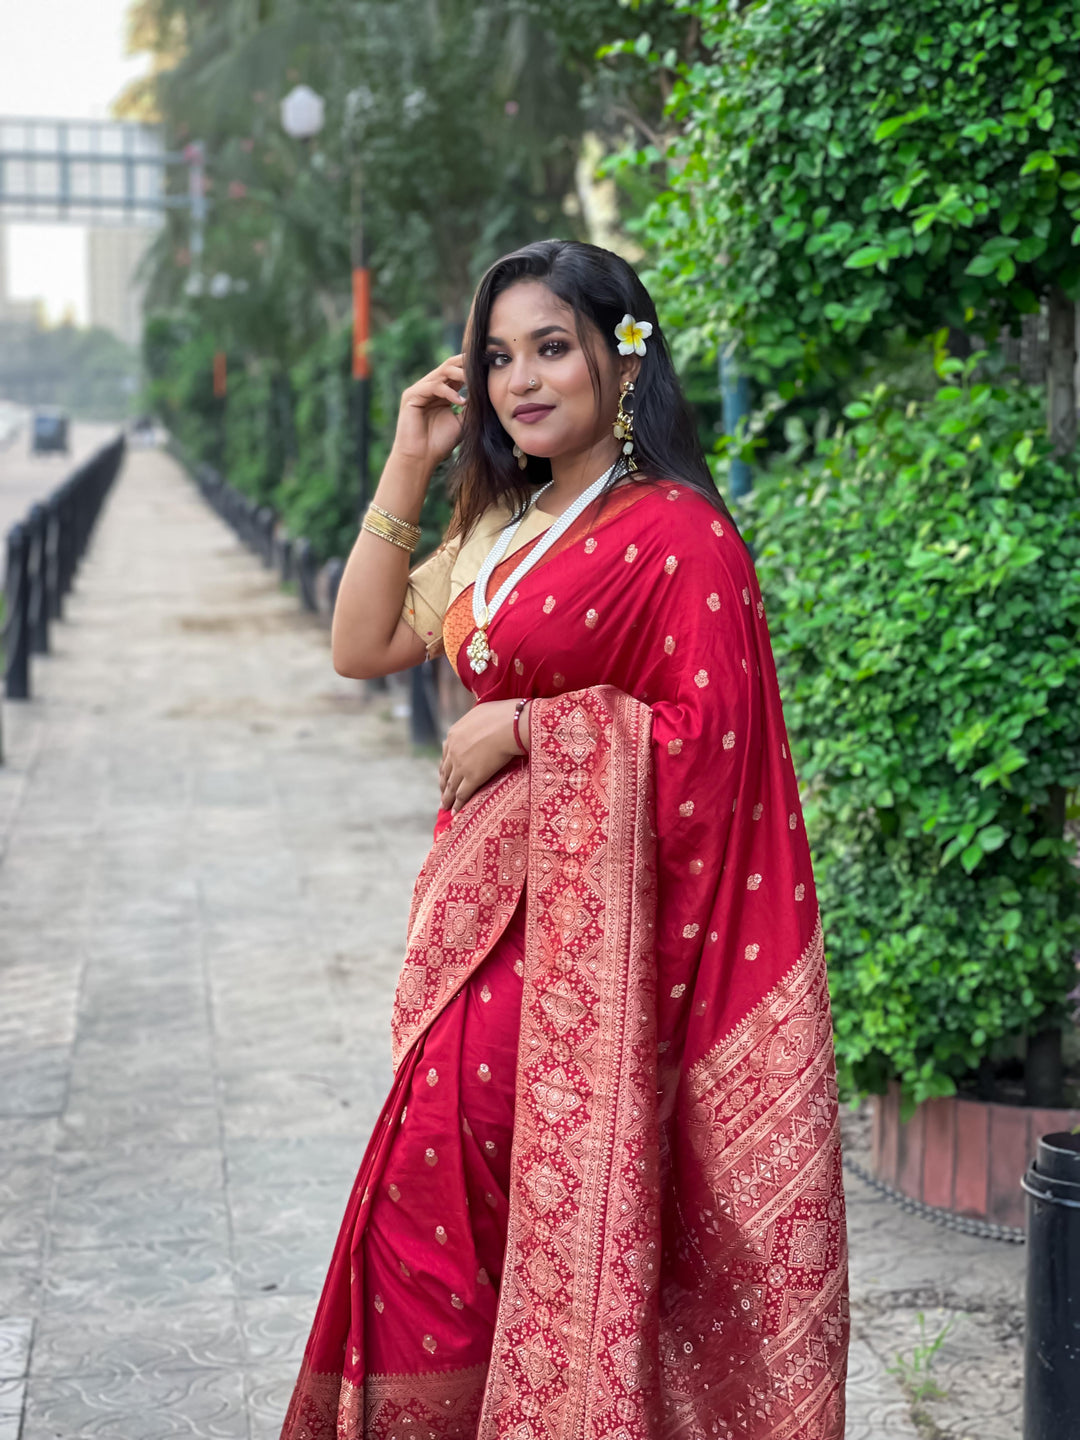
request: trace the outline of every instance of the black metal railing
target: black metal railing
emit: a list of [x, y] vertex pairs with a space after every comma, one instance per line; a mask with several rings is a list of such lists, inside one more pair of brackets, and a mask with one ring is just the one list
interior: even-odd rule
[[[315, 552], [309, 540], [304, 537], [293, 538], [282, 533], [272, 507], [259, 505], [236, 488], [210, 464], [200, 464], [193, 469], [194, 478], [205, 499], [267, 567], [276, 569], [282, 582], [294, 582], [302, 608], [313, 613], [319, 612], [317, 585], [319, 568]], [[410, 726], [413, 743], [423, 746], [433, 746], [440, 743], [434, 662], [426, 662], [410, 673], [411, 718]], [[327, 605], [332, 617], [344, 568], [344, 560], [332, 557], [323, 568]], [[173, 452], [183, 465], [185, 458], [180, 451]]]
[[295, 539], [278, 534], [277, 515], [270, 506], [260, 505], [237, 489], [209, 464], [199, 464], [194, 471], [194, 478], [205, 499], [267, 567], [277, 569], [282, 582], [295, 582], [302, 607], [312, 612], [318, 611], [316, 584], [318, 566], [313, 548], [305, 538]]
[[104, 501], [120, 469], [126, 444], [122, 434], [77, 467], [44, 501], [33, 504], [24, 519], [9, 528], [6, 543], [6, 615], [3, 634], [5, 664], [4, 689], [8, 700], [30, 698], [30, 656], [49, 653], [49, 623], [62, 618], [64, 597], [69, 592]]

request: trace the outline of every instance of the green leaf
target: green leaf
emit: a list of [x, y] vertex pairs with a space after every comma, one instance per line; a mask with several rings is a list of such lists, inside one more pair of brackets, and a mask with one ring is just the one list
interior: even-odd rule
[[927, 104], [923, 104], [901, 116], [893, 117], [883, 122], [877, 127], [873, 138], [875, 143], [879, 143], [881, 140], [889, 138], [902, 128], [914, 123], [923, 118], [930, 112]]
[[964, 870], [970, 874], [977, 866], [983, 857], [983, 849], [976, 839], [960, 853], [960, 860]]
[[999, 823], [984, 827], [977, 836], [977, 841], [984, 852], [993, 852], [1000, 848], [1005, 842], [1008, 837], [1008, 833]]
[[877, 263], [886, 257], [887, 253], [883, 247], [869, 245], [861, 247], [851, 254], [844, 262], [846, 268], [866, 268]]

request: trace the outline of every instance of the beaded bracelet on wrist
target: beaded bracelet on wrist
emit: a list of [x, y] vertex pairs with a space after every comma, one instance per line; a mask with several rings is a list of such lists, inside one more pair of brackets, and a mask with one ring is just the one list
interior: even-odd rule
[[515, 744], [522, 755], [525, 756], [529, 753], [522, 741], [520, 733], [520, 720], [525, 706], [529, 701], [526, 699], [519, 699], [516, 705], [513, 720], [513, 737]]

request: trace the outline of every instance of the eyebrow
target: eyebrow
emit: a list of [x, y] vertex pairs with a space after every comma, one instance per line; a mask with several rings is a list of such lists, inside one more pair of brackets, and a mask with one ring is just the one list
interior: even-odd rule
[[[560, 325], [551, 325], [534, 331], [526, 338], [535, 341], [555, 333], [570, 335], [570, 332]], [[504, 346], [508, 343], [497, 337], [489, 335], [486, 341], [487, 345], [499, 345]]]

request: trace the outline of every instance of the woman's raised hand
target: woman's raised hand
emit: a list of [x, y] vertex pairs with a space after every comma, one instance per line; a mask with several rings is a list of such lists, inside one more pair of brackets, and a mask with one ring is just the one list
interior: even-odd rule
[[461, 407], [465, 403], [458, 392], [466, 382], [462, 354], [449, 358], [403, 392], [399, 412], [393, 449], [400, 457], [421, 462], [432, 470], [450, 453], [460, 438], [461, 416], [453, 407]]

